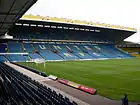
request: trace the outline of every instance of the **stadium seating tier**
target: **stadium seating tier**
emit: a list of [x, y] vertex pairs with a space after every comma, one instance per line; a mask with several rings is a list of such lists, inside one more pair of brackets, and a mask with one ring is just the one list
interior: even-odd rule
[[[5, 51], [3, 51], [3, 47], [0, 48], [2, 48], [0, 54], [1, 52], [0, 60], [3, 61], [8, 61], [21, 62], [30, 61], [32, 62], [36, 60], [36, 59], [40, 60], [44, 59], [45, 60], [52, 61], [59, 60], [57, 61], [66, 60], [87, 60], [106, 59], [115, 59], [130, 58], [134, 57], [129, 54], [124, 52], [123, 52], [117, 48], [113, 45], [107, 44], [91, 44], [83, 43], [79, 44], [63, 43], [45, 43], [36, 42], [38, 43], [30, 42], [19, 42], [15, 41], [17, 42], [8, 42], [7, 46], [8, 47], [4, 49], [9, 49], [8, 53], [12, 53], [7, 55]], [[1, 54], [4, 52], [5, 52], [5, 54]], [[27, 53], [25, 56], [24, 53]]]
[[21, 73], [3, 63], [0, 62], [0, 105], [77, 105], [77, 103], [73, 101], [72, 103], [69, 98], [65, 97], [59, 93], [59, 94], [55, 91], [50, 88], [48, 88], [45, 86], [25, 75], [24, 75]]

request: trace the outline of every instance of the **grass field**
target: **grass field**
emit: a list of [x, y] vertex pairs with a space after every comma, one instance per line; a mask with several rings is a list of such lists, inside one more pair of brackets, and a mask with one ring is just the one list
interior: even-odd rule
[[98, 90], [98, 94], [113, 99], [121, 99], [124, 93], [127, 93], [130, 101], [140, 101], [140, 59], [135, 58], [133, 59], [129, 59], [111, 60], [106, 60], [86, 61], [76, 61], [56, 62], [46, 62], [46, 66], [44, 68], [44, 64], [23, 63], [20, 63], [37, 69], [48, 74], [52, 74], [57, 76], [63, 78], [91, 87], [95, 88]]

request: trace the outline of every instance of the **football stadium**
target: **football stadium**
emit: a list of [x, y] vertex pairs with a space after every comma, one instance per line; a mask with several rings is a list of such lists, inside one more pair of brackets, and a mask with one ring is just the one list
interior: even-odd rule
[[78, 20], [62, 18], [36, 15], [24, 15], [29, 8], [37, 1], [35, 0], [21, 0], [23, 1], [15, 0], [1, 0], [0, 13], [0, 76], [0, 104], [3, 105], [120, 105], [122, 97], [127, 94], [131, 105], [137, 105], [140, 100], [140, 72], [139, 68], [140, 56], [140, 44], [125, 43], [124, 40], [138, 31], [134, 28], [133, 28], [116, 25]]

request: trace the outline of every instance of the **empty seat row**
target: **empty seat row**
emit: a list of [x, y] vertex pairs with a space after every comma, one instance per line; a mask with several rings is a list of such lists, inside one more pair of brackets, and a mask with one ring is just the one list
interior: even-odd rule
[[12, 68], [3, 63], [0, 63], [0, 105], [77, 105], [77, 103], [75, 102], [70, 101], [69, 98], [65, 97], [59, 93], [59, 94], [57, 93], [53, 90], [43, 85], [38, 82], [33, 80], [29, 77], [26, 76]]

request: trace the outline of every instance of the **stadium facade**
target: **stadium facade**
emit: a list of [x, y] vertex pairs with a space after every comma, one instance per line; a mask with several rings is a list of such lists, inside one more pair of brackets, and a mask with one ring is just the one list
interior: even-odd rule
[[39, 61], [41, 62], [45, 60], [49, 61], [78, 60], [88, 60], [109, 59], [113, 59], [132, 58], [133, 56], [117, 48], [115, 45], [122, 42], [124, 39], [130, 36], [135, 33], [136, 33], [136, 29], [135, 28], [131, 28], [101, 23], [88, 22], [84, 21], [75, 20], [67, 19], [52, 17], [46, 17], [29, 15], [25, 15], [10, 28], [8, 32], [8, 35], [12, 36], [14, 38], [5, 40], [1, 45], [0, 53], [0, 57], [1, 61], [26, 62], [24, 61], [32, 62]]

